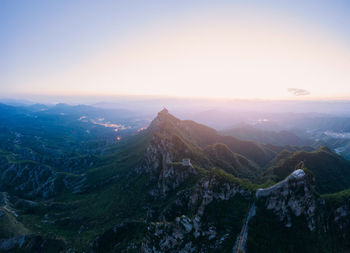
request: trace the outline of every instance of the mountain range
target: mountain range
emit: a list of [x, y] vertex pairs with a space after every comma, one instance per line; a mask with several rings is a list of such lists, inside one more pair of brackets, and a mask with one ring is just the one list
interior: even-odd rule
[[[350, 161], [335, 153], [326, 146], [310, 146], [298, 137], [287, 135], [289, 142], [275, 141], [242, 140], [226, 132], [219, 132], [214, 129], [190, 120], [180, 120], [163, 108], [147, 127], [142, 127], [146, 122], [142, 120], [135, 121], [136, 116], [128, 117], [108, 114], [100, 109], [59, 105], [52, 108], [37, 105], [33, 109], [1, 105], [0, 141], [0, 251], [9, 252], [348, 252], [350, 248]], [[279, 139], [273, 132], [266, 138]]]

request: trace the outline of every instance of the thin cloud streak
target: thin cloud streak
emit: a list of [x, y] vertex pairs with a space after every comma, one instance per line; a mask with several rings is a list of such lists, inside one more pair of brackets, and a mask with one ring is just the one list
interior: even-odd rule
[[308, 91], [308, 90], [296, 88], [288, 88], [288, 92], [295, 96], [304, 96], [312, 94]]

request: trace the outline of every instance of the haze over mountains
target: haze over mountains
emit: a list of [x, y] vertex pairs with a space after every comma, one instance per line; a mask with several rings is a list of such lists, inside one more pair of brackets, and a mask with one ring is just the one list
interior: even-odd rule
[[114, 0], [4, 1], [0, 3], [0, 253], [262, 253], [350, 253], [350, 1], [339, 0], [327, 1], [287, 1], [168, 0], [128, 1]]
[[[73, 106], [65, 104], [15, 106], [0, 104], [1, 121], [0, 172], [1, 208], [0, 219], [0, 250], [7, 252], [207, 252], [296, 252], [348, 252], [350, 233], [350, 161], [335, 152], [334, 143], [337, 136], [324, 137], [316, 134], [326, 130], [334, 132], [346, 130], [346, 118], [318, 115], [311, 120], [309, 114], [298, 115], [289, 121], [299, 120], [284, 127], [289, 130], [269, 129], [268, 121], [260, 121], [253, 125], [244, 125], [225, 131], [219, 131], [191, 120], [180, 120], [163, 108], [151, 121], [144, 115], [125, 110], [105, 109], [85, 105]], [[313, 133], [308, 132], [316, 123], [319, 127]], [[280, 119], [278, 126], [282, 126], [286, 119]], [[301, 121], [304, 128], [295, 129]]]

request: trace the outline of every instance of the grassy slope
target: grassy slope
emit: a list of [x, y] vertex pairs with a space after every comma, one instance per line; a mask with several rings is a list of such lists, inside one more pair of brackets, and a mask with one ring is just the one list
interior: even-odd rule
[[334, 153], [325, 147], [324, 147], [312, 152], [300, 151], [288, 154], [286, 151], [282, 153], [279, 160], [275, 159], [275, 164], [270, 167], [264, 174], [264, 180], [272, 180], [276, 182], [282, 180], [292, 172], [300, 162], [304, 162], [304, 166], [313, 172], [316, 182], [316, 190], [322, 194], [337, 192], [345, 189], [350, 188], [350, 161], [349, 161]]
[[0, 208], [2, 214], [0, 217], [0, 238], [7, 238], [15, 236], [20, 235], [28, 234], [30, 231], [20, 222], [10, 213], [5, 210], [6, 209]]

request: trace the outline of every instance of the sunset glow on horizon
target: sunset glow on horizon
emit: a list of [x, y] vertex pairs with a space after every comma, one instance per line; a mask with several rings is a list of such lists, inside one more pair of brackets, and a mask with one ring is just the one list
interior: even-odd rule
[[[184, 11], [178, 11], [171, 16], [160, 16], [144, 24], [141, 19], [129, 32], [110, 32], [109, 36], [84, 51], [80, 55], [68, 49], [61, 58], [45, 51], [40, 59], [33, 59], [32, 63], [27, 59], [23, 59], [14, 52], [9, 51], [7, 56], [10, 63], [11, 70], [1, 77], [3, 94], [27, 93], [45, 95], [116, 95], [167, 96], [246, 99], [293, 99], [350, 98], [350, 47], [349, 38], [339, 36], [336, 32], [307, 20], [293, 18], [293, 13], [288, 17], [284, 17], [285, 12], [250, 6], [229, 4], [227, 8], [212, 6], [189, 8]], [[83, 48], [85, 40], [76, 39], [76, 43], [81, 43]], [[71, 63], [64, 64], [69, 58]]]

